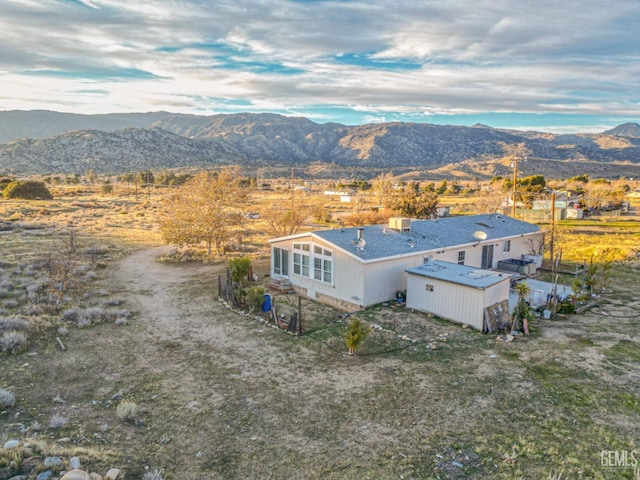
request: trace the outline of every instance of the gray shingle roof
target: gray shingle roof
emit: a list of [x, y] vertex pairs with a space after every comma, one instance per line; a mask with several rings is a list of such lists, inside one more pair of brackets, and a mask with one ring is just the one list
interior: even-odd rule
[[462, 265], [437, 260], [406, 270], [408, 273], [445, 281], [481, 289], [486, 288], [504, 281], [508, 281], [509, 277], [508, 275]]
[[363, 237], [366, 243], [362, 249], [356, 247], [358, 232], [358, 227], [336, 229], [313, 232], [313, 236], [330, 243], [367, 261], [421, 252], [428, 252], [479, 242], [477, 232], [482, 232], [487, 241], [539, 232], [539, 226], [502, 215], [492, 214], [454, 217], [446, 217], [434, 220], [411, 220], [411, 232], [399, 232], [391, 229], [384, 225], [367, 226], [363, 227]]

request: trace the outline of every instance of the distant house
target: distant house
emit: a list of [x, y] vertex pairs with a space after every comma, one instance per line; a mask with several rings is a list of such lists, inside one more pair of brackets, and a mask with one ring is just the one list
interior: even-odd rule
[[308, 232], [270, 240], [271, 250], [271, 276], [276, 280], [286, 279], [298, 294], [348, 311], [352, 311], [394, 299], [398, 292], [407, 291], [407, 270], [431, 261], [438, 260], [481, 269], [495, 269], [501, 260], [520, 259], [531, 252], [531, 246], [540, 234], [539, 226], [497, 214], [459, 217], [447, 217], [434, 220], [414, 220], [406, 218], [391, 218], [389, 224]]

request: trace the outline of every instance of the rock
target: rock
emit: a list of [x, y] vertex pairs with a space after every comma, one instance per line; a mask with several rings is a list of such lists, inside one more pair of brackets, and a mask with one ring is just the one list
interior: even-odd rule
[[33, 472], [37, 466], [38, 466], [42, 463], [42, 459], [39, 457], [34, 456], [24, 459], [21, 463], [20, 468], [20, 472], [24, 474], [29, 474]]
[[54, 467], [62, 466], [64, 464], [63, 460], [59, 457], [46, 457], [44, 461], [44, 466], [49, 468]]
[[75, 456], [73, 457], [71, 457], [69, 461], [69, 466], [72, 470], [76, 470], [81, 468], [81, 463], [79, 457]]
[[18, 440], [9, 440], [4, 443], [4, 449], [7, 450], [20, 446], [20, 441]]
[[9, 467], [4, 467], [0, 468], [0, 478], [9, 478], [9, 476], [13, 474], [13, 468]]
[[18, 475], [16, 476], [12, 477], [8, 480], [27, 480], [27, 476], [25, 475]]
[[121, 470], [120, 470], [116, 468], [112, 468], [107, 472], [105, 476], [105, 480], [120, 480], [124, 477], [122, 476], [121, 475]]
[[74, 469], [72, 470], [67, 472], [60, 480], [91, 480], [91, 479], [90, 475], [86, 472], [82, 470], [78, 469]]
[[103, 477], [100, 475], [94, 472], [91, 472], [89, 475], [90, 479], [93, 480], [103, 480]]
[[460, 463], [456, 461], [454, 461], [453, 460], [452, 465], [457, 467], [459, 468], [463, 468], [463, 465]]
[[56, 441], [63, 444], [72, 442], [71, 441], [71, 438], [69, 437], [63, 437], [59, 439]]
[[53, 475], [53, 473], [51, 471], [47, 470], [47, 471], [40, 473], [36, 478], [36, 480], [50, 480]]

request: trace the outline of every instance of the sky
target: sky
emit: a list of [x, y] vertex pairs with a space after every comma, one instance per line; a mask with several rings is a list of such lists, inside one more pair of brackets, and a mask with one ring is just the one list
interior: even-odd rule
[[0, 0], [0, 110], [51, 110], [86, 114], [161, 111], [204, 115], [245, 112], [267, 112], [306, 117], [318, 123], [336, 122], [350, 125], [396, 121], [459, 125], [485, 124], [497, 128], [512, 128], [560, 133], [600, 132], [622, 123], [640, 121], [640, 0], [631, 0], [228, 0]]

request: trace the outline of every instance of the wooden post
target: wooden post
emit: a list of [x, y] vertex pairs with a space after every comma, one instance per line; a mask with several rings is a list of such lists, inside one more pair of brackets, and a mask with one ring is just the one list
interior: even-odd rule
[[302, 325], [301, 306], [301, 298], [302, 297], [298, 296], [298, 319], [297, 332], [298, 336], [301, 336], [302, 332]]

